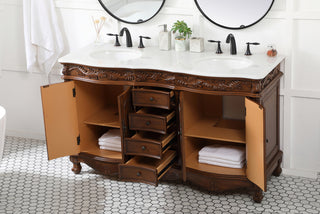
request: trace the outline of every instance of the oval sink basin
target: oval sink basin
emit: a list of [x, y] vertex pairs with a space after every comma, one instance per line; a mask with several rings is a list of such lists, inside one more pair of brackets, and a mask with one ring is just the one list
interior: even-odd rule
[[253, 63], [251, 60], [243, 58], [231, 57], [222, 57], [224, 58], [216, 57], [209, 57], [211, 58], [207, 58], [199, 60], [196, 64], [199, 68], [208, 70], [221, 70], [219, 71], [237, 70], [246, 68], [252, 65]]
[[134, 50], [124, 50], [118, 49], [120, 50], [110, 50], [104, 51], [106, 50], [94, 52], [90, 54], [91, 57], [95, 59], [102, 59], [115, 60], [119, 61], [136, 59], [142, 56], [141, 52]]

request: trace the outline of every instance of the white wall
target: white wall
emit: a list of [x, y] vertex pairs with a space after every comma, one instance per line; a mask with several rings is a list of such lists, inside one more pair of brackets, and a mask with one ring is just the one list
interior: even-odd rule
[[[184, 19], [192, 28], [195, 36], [202, 36], [206, 39], [216, 39], [224, 41], [228, 33], [232, 32], [236, 37], [239, 54], [245, 51], [245, 42], [250, 41], [261, 42], [260, 46], [252, 48], [252, 53], [265, 51], [268, 44], [275, 44], [279, 52], [287, 55], [285, 66], [285, 75], [282, 81], [281, 98], [281, 146], [284, 152], [284, 173], [314, 177], [320, 170], [320, 85], [318, 82], [320, 78], [320, 53], [318, 49], [320, 45], [320, 0], [277, 0], [270, 13], [259, 23], [250, 28], [238, 31], [233, 31], [220, 28], [207, 21], [198, 11], [193, 0], [167, 0], [165, 6], [159, 14], [149, 22], [137, 25], [128, 25], [119, 23], [106, 14], [101, 8], [97, 0], [55, 0], [58, 14], [66, 40], [67, 48], [65, 53], [75, 50], [92, 42], [95, 38], [95, 34], [91, 19], [91, 15], [103, 15], [108, 17], [103, 33], [109, 32], [114, 33], [118, 32], [121, 27], [126, 26], [131, 30], [134, 45], [138, 45], [138, 35], [152, 36], [152, 40], [144, 42], [146, 46], [157, 45], [157, 35], [160, 29], [157, 25], [167, 23], [170, 27], [174, 21]], [[39, 138], [44, 138], [44, 132], [39, 87], [49, 81], [44, 74], [31, 74], [25, 72], [25, 65], [23, 41], [22, 13], [21, 8], [22, 0], [1, 0], [0, 4], [1, 28], [0, 41], [4, 42], [4, 47], [0, 49], [4, 53], [2, 71], [0, 78], [0, 104], [6, 108], [8, 113], [8, 134]], [[206, 44], [206, 50], [214, 50], [213, 44]], [[114, 42], [111, 38], [104, 37], [105, 42]], [[228, 46], [223, 43], [223, 50], [228, 51]]]

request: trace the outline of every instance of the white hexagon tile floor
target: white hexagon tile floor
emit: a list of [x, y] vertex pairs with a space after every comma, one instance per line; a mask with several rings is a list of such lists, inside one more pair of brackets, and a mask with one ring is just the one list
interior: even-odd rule
[[90, 168], [84, 164], [80, 175], [75, 175], [71, 170], [72, 164], [67, 157], [47, 162], [45, 141], [13, 137], [6, 137], [4, 156], [0, 163], [0, 213], [77, 213], [123, 213], [127, 214], [134, 213], [153, 213], [157, 214], [170, 213], [200, 213], [287, 213], [320, 213], [320, 179], [315, 180], [288, 176], [273, 177], [268, 183], [268, 190], [261, 204], [254, 203], [249, 195], [243, 194], [215, 195], [185, 186], [166, 183], [162, 183], [157, 187], [138, 183], [122, 182], [97, 174]]

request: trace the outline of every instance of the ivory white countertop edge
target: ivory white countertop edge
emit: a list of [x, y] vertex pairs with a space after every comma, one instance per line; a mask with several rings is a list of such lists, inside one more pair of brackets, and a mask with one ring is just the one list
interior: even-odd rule
[[[124, 46], [115, 47], [111, 44], [99, 44], [91, 44], [77, 51], [72, 52], [59, 59], [59, 62], [63, 64], [66, 63], [77, 64], [95, 67], [108, 68], [148, 69], [158, 70], [178, 73], [182, 73], [201, 76], [212, 77], [240, 78], [255, 79], [262, 79], [268, 75], [275, 67], [285, 59], [284, 55], [278, 55], [275, 57], [269, 57], [264, 53], [254, 53], [250, 57], [239, 53], [236, 55], [225, 54], [218, 55], [211, 51], [207, 51], [200, 53], [193, 53], [188, 51], [184, 52], [177, 52], [174, 50], [166, 51], [162, 51], [157, 47], [147, 47], [143, 49], [135, 48], [128, 48]], [[222, 64], [225, 62], [229, 63], [232, 67]], [[245, 66], [237, 66], [238, 61]], [[223, 60], [224, 62], [220, 64]]]

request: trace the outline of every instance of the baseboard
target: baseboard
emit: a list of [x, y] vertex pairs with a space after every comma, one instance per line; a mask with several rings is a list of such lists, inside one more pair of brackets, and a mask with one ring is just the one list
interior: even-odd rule
[[289, 175], [302, 177], [316, 179], [318, 178], [318, 172], [316, 171], [309, 170], [293, 169], [287, 169], [283, 168], [282, 171], [283, 174], [285, 175]]
[[41, 140], [45, 140], [46, 138], [45, 139], [45, 134], [41, 133], [36, 133], [26, 132], [14, 131], [10, 130], [6, 130], [6, 136], [10, 136], [26, 138]]

